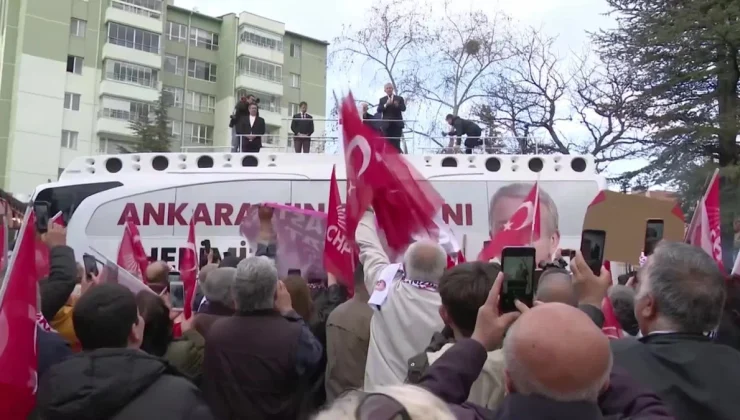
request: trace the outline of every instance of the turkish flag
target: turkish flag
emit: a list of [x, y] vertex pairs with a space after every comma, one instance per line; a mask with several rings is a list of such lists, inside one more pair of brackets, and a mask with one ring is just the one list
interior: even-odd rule
[[26, 419], [35, 404], [35, 395], [37, 384], [36, 319], [37, 309], [37, 288], [40, 275], [36, 271], [36, 236], [35, 215], [32, 209], [29, 209], [18, 240], [14, 252], [5, 281], [0, 288], [0, 419], [17, 420]]
[[623, 337], [623, 331], [621, 325], [617, 319], [614, 311], [613, 306], [609, 298], [605, 297], [602, 302], [602, 311], [604, 315], [604, 322], [602, 327], [602, 331], [608, 338], [613, 339], [618, 339]]
[[716, 262], [724, 273], [725, 269], [722, 259], [722, 253], [720, 229], [720, 199], [718, 170], [716, 170], [711, 179], [707, 191], [697, 206], [690, 225], [686, 233], [685, 242], [701, 248], [711, 256]]
[[363, 212], [372, 204], [379, 228], [383, 231], [389, 248], [395, 251], [400, 251], [406, 248], [416, 234], [427, 234], [433, 237], [436, 230], [435, 215], [441, 210], [443, 199], [427, 180], [412, 167], [388, 142], [372, 129], [363, 124], [351, 93], [344, 100], [341, 108], [344, 148], [347, 171], [347, 195], [346, 218], [347, 232], [353, 233], [356, 229]]
[[502, 230], [498, 231], [487, 246], [482, 250], [478, 257], [480, 261], [489, 261], [500, 256], [505, 247], [528, 246], [535, 240], [539, 239], [540, 235], [540, 208], [538, 188], [538, 184], [535, 183], [528, 195], [504, 226]]
[[[37, 234], [34, 229], [35, 240], [35, 255], [36, 271], [40, 279], [49, 275], [50, 271], [50, 265], [49, 248], [43, 240], [41, 236]], [[59, 212], [49, 220], [55, 225], [64, 226], [63, 218], [61, 212]], [[35, 229], [35, 215], [34, 217], [34, 227]]]
[[331, 175], [327, 217], [327, 225], [323, 253], [324, 266], [327, 272], [333, 274], [347, 289], [351, 297], [354, 293], [354, 266], [356, 251], [353, 240], [355, 235], [348, 235], [346, 229], [346, 207], [342, 204], [336, 177], [336, 166], [334, 166]]
[[147, 283], [146, 275], [146, 269], [148, 265], [148, 259], [142, 243], [140, 234], [136, 225], [133, 221], [129, 220], [124, 224], [124, 231], [119, 248], [117, 259], [117, 264], [136, 277]]
[[180, 278], [183, 283], [184, 295], [184, 305], [183, 312], [185, 319], [189, 319], [192, 315], [192, 305], [195, 293], [198, 265], [197, 260], [197, 255], [195, 241], [195, 223], [192, 216], [189, 225], [189, 229], [186, 249], [179, 261], [179, 266]]

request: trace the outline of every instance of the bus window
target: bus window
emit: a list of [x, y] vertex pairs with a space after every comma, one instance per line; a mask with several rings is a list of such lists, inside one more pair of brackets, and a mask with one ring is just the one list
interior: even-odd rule
[[35, 201], [50, 202], [50, 215], [55, 215], [61, 212], [69, 219], [74, 211], [84, 199], [92, 195], [108, 190], [122, 186], [123, 184], [119, 182], [106, 182], [102, 183], [83, 184], [52, 187], [40, 191], [35, 198]]

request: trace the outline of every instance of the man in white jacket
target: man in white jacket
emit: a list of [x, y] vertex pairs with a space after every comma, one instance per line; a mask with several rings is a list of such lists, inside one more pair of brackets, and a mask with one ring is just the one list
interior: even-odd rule
[[434, 333], [443, 327], [443, 322], [439, 315], [440, 298], [437, 290], [439, 281], [447, 266], [447, 256], [444, 250], [435, 240], [421, 240], [410, 245], [404, 255], [403, 264], [391, 264], [378, 235], [374, 213], [369, 209], [359, 223], [355, 236], [359, 249], [359, 258], [365, 270], [365, 285], [371, 295], [369, 303], [375, 312], [371, 322], [371, 329], [364, 384], [366, 391], [381, 386], [399, 385], [404, 382], [407, 372], [407, 360], [426, 347]]

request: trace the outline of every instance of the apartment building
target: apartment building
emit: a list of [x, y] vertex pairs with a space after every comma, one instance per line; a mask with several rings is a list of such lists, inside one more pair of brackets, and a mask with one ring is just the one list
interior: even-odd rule
[[226, 150], [231, 142], [229, 117], [238, 98], [252, 93], [260, 99], [260, 116], [264, 117], [270, 136], [262, 144], [288, 150], [290, 119], [301, 101], [306, 101], [316, 121], [316, 136], [322, 136], [325, 127], [327, 43], [286, 30], [284, 24], [246, 12], [215, 17], [174, 6], [170, 0], [0, 0], [0, 187], [10, 192], [28, 194], [36, 185], [56, 179], [71, 158], [132, 149], [135, 139], [129, 122], [153, 111], [153, 103], [162, 95], [168, 106], [173, 150]]

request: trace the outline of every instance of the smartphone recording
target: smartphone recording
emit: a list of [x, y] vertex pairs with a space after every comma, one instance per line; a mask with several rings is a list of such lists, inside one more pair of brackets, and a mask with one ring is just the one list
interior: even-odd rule
[[600, 275], [602, 266], [603, 267], [606, 231], [601, 230], [583, 230], [580, 249], [586, 263], [595, 275]]
[[535, 291], [535, 249], [528, 247], [508, 247], [503, 250], [501, 259], [502, 267], [505, 276], [499, 300], [499, 308], [501, 313], [518, 311], [514, 302], [518, 300], [531, 307], [533, 303]]

